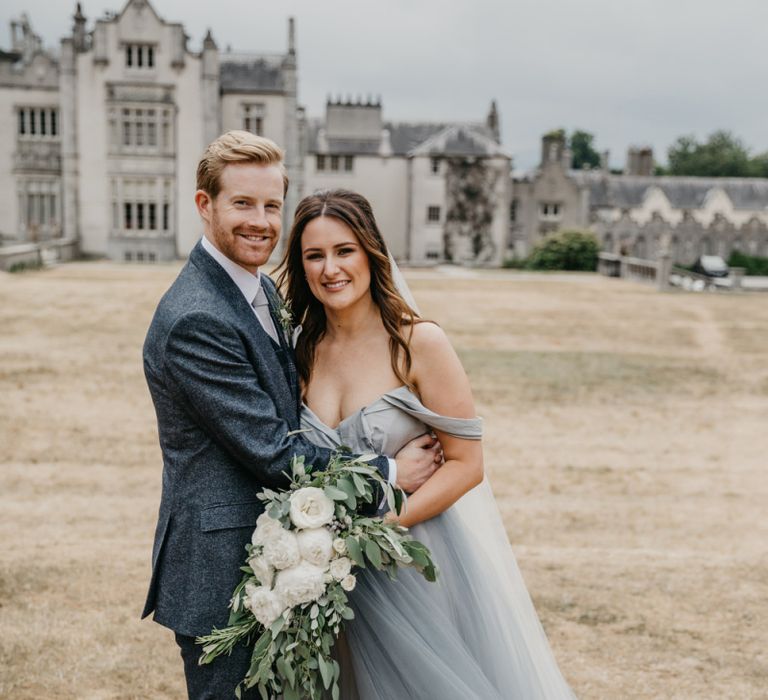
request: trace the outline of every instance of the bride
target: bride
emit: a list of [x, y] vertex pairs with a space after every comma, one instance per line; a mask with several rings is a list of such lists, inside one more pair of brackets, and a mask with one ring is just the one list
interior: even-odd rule
[[398, 700], [410, 698], [449, 700], [554, 699], [574, 697], [557, 666], [513, 556], [487, 480], [483, 478], [482, 421], [476, 417], [470, 385], [461, 364], [444, 332], [436, 324], [420, 319], [377, 226], [370, 205], [360, 194], [334, 189], [305, 197], [297, 208], [279, 278], [297, 321], [304, 326], [295, 351], [303, 390], [302, 426], [308, 438], [319, 445], [390, 455], [414, 437], [433, 430], [443, 445], [445, 462], [424, 485], [408, 497], [406, 511], [384, 517], [396, 519], [429, 547], [440, 570], [437, 583], [429, 583], [411, 569], [401, 570], [396, 582], [376, 570], [362, 571], [350, 600], [355, 614], [338, 649], [342, 667], [342, 696], [367, 700]]

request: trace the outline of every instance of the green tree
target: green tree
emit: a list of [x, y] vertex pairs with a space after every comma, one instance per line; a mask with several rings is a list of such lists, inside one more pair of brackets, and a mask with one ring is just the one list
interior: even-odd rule
[[594, 137], [591, 133], [580, 130], [575, 130], [571, 135], [569, 141], [569, 147], [572, 153], [572, 161], [574, 169], [581, 169], [587, 166], [590, 168], [598, 168], [601, 163], [601, 157], [593, 145]]
[[669, 175], [687, 175], [717, 177], [743, 177], [754, 176], [761, 169], [761, 164], [752, 159], [747, 149], [740, 140], [728, 131], [720, 130], [711, 134], [706, 142], [700, 143], [692, 136], [682, 136], [668, 149]]
[[596, 238], [590, 231], [564, 230], [541, 241], [534, 247], [526, 265], [529, 269], [546, 270], [592, 271], [596, 269], [600, 247]]
[[753, 176], [768, 178], [768, 152], [759, 154], [752, 158], [752, 162]]

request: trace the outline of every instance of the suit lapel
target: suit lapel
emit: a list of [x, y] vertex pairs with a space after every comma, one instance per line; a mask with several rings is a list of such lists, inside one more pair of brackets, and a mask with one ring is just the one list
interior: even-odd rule
[[[291, 360], [286, 360], [283, 356], [291, 357], [292, 353], [285, 351], [282, 345], [282, 328], [276, 321], [275, 324], [281, 344], [276, 344], [262, 326], [254, 311], [230, 276], [204, 249], [199, 242], [190, 253], [189, 261], [205, 273], [211, 279], [216, 290], [233, 309], [238, 318], [242, 318], [250, 336], [260, 355], [264, 360], [273, 362], [281, 369], [279, 373], [286, 381], [286, 388], [291, 396], [296, 396], [295, 367]], [[264, 287], [270, 307], [270, 312], [274, 319], [273, 302], [270, 298], [270, 280]], [[293, 370], [285, 368], [289, 363]]]

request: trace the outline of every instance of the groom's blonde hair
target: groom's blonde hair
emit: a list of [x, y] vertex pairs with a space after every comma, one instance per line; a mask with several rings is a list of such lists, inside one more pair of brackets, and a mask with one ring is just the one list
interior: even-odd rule
[[284, 194], [287, 190], [289, 181], [284, 163], [284, 152], [276, 143], [269, 139], [243, 130], [232, 130], [223, 134], [208, 145], [198, 165], [196, 180], [197, 189], [204, 191], [214, 200], [221, 189], [220, 176], [225, 166], [231, 163], [253, 163], [266, 166], [277, 165], [282, 175], [284, 186]]

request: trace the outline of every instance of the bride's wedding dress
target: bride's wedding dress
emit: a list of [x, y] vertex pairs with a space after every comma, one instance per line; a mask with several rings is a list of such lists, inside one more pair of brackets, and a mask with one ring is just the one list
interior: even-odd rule
[[[439, 568], [438, 583], [429, 583], [413, 570], [401, 569], [395, 582], [384, 573], [369, 569], [359, 573], [357, 586], [350, 596], [356, 618], [346, 626], [346, 643], [340, 651], [342, 667], [342, 697], [351, 700], [458, 700], [557, 699], [574, 697], [558, 668], [515, 561], [487, 480], [442, 514], [410, 529], [414, 537], [428, 545]], [[427, 409], [406, 386], [390, 391], [342, 421], [335, 429], [326, 425], [305, 405], [302, 412], [302, 425], [308, 438], [317, 444], [333, 448], [343, 446], [357, 453], [395, 454], [407, 442], [432, 428], [467, 440], [481, 438], [482, 419], [462, 419], [440, 416]]]

